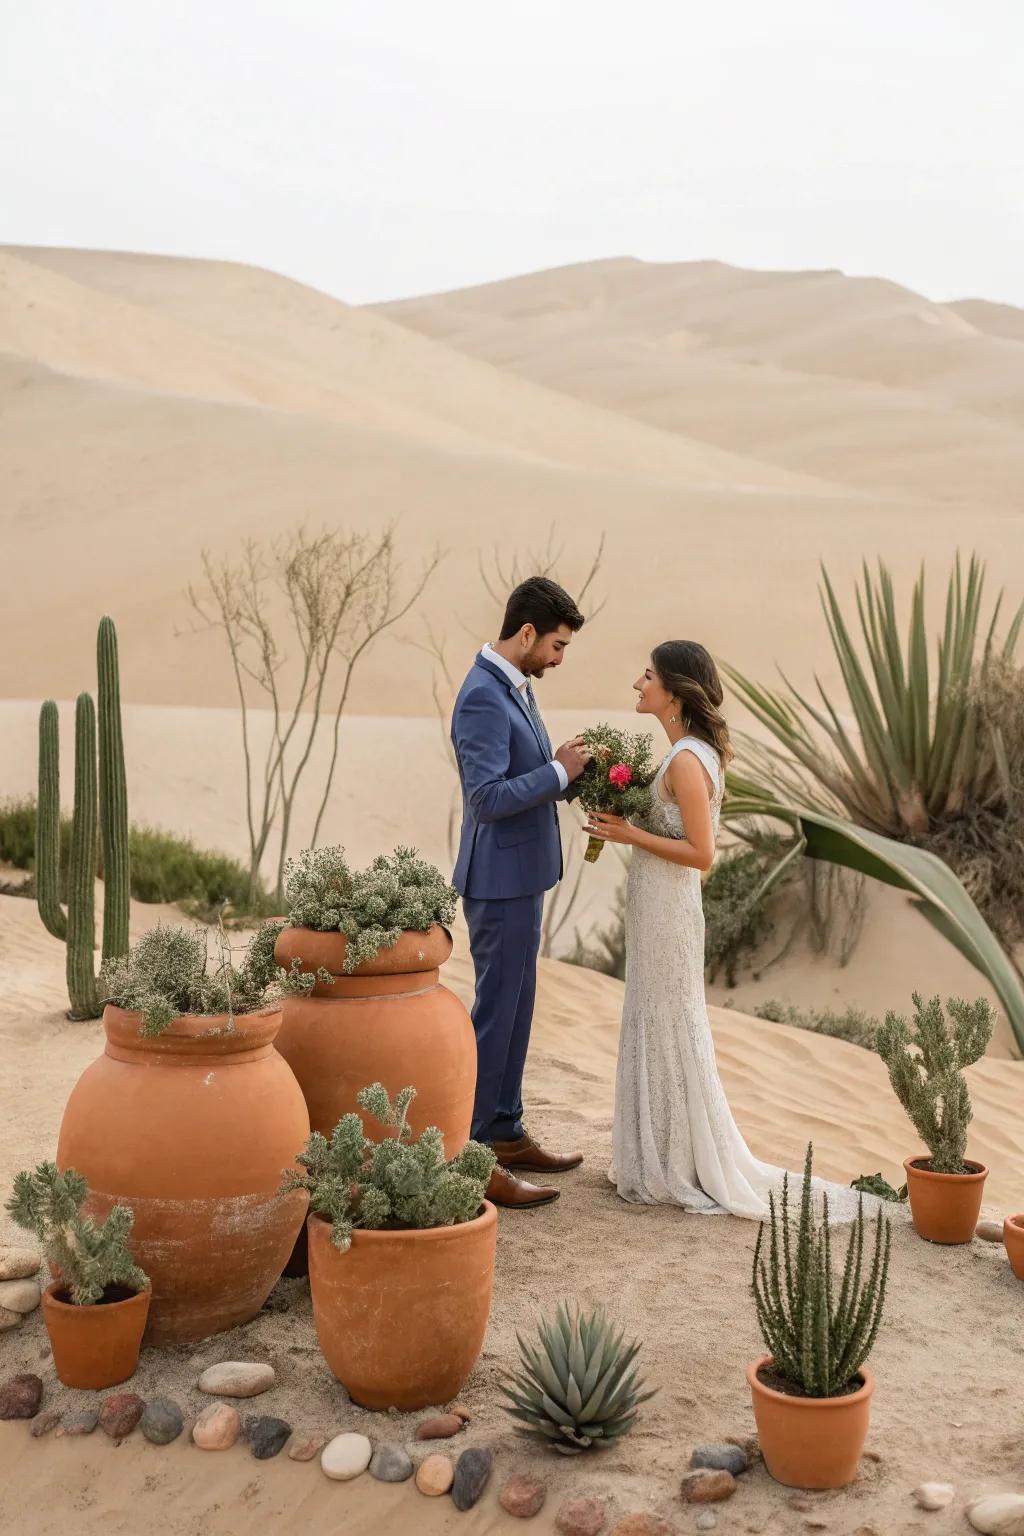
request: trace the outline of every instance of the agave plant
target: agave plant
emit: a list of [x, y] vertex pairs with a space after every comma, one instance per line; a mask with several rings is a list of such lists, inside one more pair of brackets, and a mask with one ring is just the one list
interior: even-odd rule
[[560, 1302], [553, 1322], [539, 1320], [539, 1343], [529, 1343], [517, 1334], [521, 1355], [520, 1370], [505, 1375], [506, 1410], [529, 1432], [547, 1440], [557, 1452], [568, 1455], [612, 1444], [632, 1429], [639, 1404], [653, 1396], [655, 1389], [644, 1391], [634, 1363], [642, 1345], [636, 1341], [625, 1343], [622, 1330], [616, 1332], [600, 1308], [587, 1315]]

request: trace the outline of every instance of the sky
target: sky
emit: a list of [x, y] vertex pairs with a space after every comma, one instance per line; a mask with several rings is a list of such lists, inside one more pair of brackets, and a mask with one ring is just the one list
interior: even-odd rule
[[1024, 305], [1024, 3], [1014, 0], [473, 0], [0, 0], [0, 242], [135, 250], [241, 261], [274, 269], [357, 304], [457, 287], [566, 263], [627, 254], [654, 261], [715, 258], [758, 268], [830, 268], [891, 278], [939, 300], [974, 295]]

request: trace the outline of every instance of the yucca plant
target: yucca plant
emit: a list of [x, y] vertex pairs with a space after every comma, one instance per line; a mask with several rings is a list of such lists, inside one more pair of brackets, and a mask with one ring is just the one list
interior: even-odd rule
[[821, 1219], [815, 1215], [812, 1181], [812, 1145], [808, 1143], [798, 1220], [794, 1223], [790, 1209], [788, 1175], [784, 1177], [780, 1209], [773, 1192], [769, 1195], [768, 1243], [764, 1221], [759, 1228], [753, 1263], [753, 1288], [757, 1315], [764, 1343], [780, 1376], [811, 1398], [837, 1397], [853, 1382], [875, 1343], [882, 1317], [891, 1248], [891, 1225], [880, 1209], [876, 1220], [873, 1253], [865, 1268], [866, 1247], [863, 1196], [850, 1236], [838, 1295], [833, 1272], [827, 1196], [823, 1196]]
[[517, 1334], [521, 1357], [519, 1370], [505, 1373], [503, 1388], [507, 1396], [506, 1411], [530, 1433], [547, 1440], [555, 1451], [568, 1455], [612, 1444], [632, 1429], [639, 1405], [653, 1396], [656, 1389], [645, 1390], [634, 1363], [642, 1346], [636, 1340], [626, 1344], [622, 1330], [616, 1331], [600, 1308], [586, 1315], [560, 1302], [553, 1322], [539, 1320], [539, 1343], [530, 1343]]
[[888, 1070], [893, 1090], [931, 1154], [931, 1172], [961, 1175], [968, 1171], [965, 1161], [968, 1126], [972, 1117], [968, 1086], [962, 1070], [983, 1058], [994, 1029], [995, 1015], [988, 1001], [982, 997], [971, 1004], [959, 999], [947, 1000], [948, 1024], [937, 995], [926, 1004], [918, 993], [913, 994], [915, 1013], [912, 1029], [905, 1019], [890, 1011], [877, 1032], [876, 1048]]

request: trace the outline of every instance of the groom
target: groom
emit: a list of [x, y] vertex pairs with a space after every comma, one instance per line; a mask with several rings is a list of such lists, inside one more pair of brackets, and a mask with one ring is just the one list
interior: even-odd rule
[[463, 819], [454, 883], [463, 899], [476, 978], [473, 1020], [479, 1058], [472, 1136], [492, 1146], [498, 1160], [486, 1194], [496, 1204], [524, 1209], [558, 1198], [555, 1186], [532, 1184], [518, 1177], [518, 1171], [557, 1172], [579, 1165], [583, 1154], [546, 1152], [526, 1133], [522, 1121], [522, 1080], [532, 1021], [544, 894], [562, 877], [562, 858], [555, 801], [575, 798], [574, 784], [591, 756], [578, 737], [553, 751], [533, 694], [533, 682], [558, 665], [585, 620], [568, 594], [548, 578], [533, 577], [519, 585], [509, 597], [499, 640], [482, 648], [463, 684], [455, 704], [451, 729], [463, 795]]

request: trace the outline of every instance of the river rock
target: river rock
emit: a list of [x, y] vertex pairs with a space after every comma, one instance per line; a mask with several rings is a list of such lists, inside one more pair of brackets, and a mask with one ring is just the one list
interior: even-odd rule
[[447, 1414], [442, 1416], [434, 1417], [424, 1421], [417, 1426], [414, 1438], [419, 1441], [443, 1438], [449, 1438], [459, 1433], [464, 1427], [464, 1421], [456, 1414]]
[[287, 1452], [289, 1459], [300, 1462], [312, 1461], [322, 1450], [328, 1437], [321, 1431], [307, 1427], [303, 1427], [295, 1430], [289, 1443]]
[[35, 1276], [39, 1272], [41, 1265], [41, 1256], [30, 1248], [0, 1247], [0, 1281], [13, 1281]]
[[99, 1421], [99, 1408], [93, 1407], [71, 1412], [65, 1415], [56, 1431], [56, 1438], [88, 1435], [93, 1433]]
[[913, 1491], [913, 1498], [921, 1509], [932, 1511], [947, 1507], [953, 1501], [955, 1490], [953, 1484], [934, 1482], [926, 1482], [917, 1486]]
[[729, 1471], [724, 1470], [702, 1470], [693, 1472], [685, 1476], [682, 1480], [680, 1492], [684, 1501], [690, 1503], [706, 1503], [719, 1502], [731, 1497], [736, 1489], [735, 1479]]
[[99, 1427], [118, 1444], [133, 1431], [139, 1422], [145, 1408], [145, 1402], [138, 1394], [131, 1392], [118, 1392], [110, 1395], [103, 1399], [99, 1411]]
[[448, 1413], [456, 1416], [465, 1424], [470, 1423], [472, 1417], [469, 1411], [460, 1403], [455, 1403], [447, 1411]]
[[967, 1509], [967, 1517], [973, 1528], [987, 1536], [1024, 1536], [1024, 1495], [1012, 1493], [1001, 1493], [983, 1496], [970, 1504]]
[[999, 1221], [986, 1219], [978, 1223], [975, 1234], [981, 1240], [993, 1243], [1002, 1243], [1004, 1236], [1003, 1223]]
[[35, 1417], [42, 1399], [43, 1385], [41, 1378], [31, 1373], [20, 1373], [6, 1380], [0, 1388], [0, 1420], [27, 1419]]
[[458, 1510], [467, 1511], [478, 1502], [490, 1477], [493, 1465], [493, 1457], [490, 1451], [481, 1447], [470, 1447], [463, 1451], [456, 1464], [452, 1489], [453, 1503]]
[[221, 1397], [247, 1398], [259, 1395], [274, 1386], [276, 1377], [273, 1367], [268, 1364], [249, 1362], [223, 1362], [206, 1369], [199, 1378], [198, 1385], [199, 1390], [209, 1395]]
[[176, 1403], [171, 1399], [160, 1397], [147, 1402], [142, 1415], [139, 1426], [143, 1435], [151, 1444], [164, 1445], [172, 1442], [180, 1436], [184, 1427], [184, 1420], [182, 1412]]
[[745, 1472], [749, 1467], [749, 1457], [744, 1449], [734, 1444], [725, 1443], [699, 1446], [693, 1452], [690, 1459], [690, 1468], [702, 1470], [725, 1470], [735, 1477]]
[[563, 1502], [556, 1515], [555, 1526], [561, 1536], [598, 1536], [605, 1526], [607, 1518], [606, 1507], [599, 1501], [591, 1497], [579, 1497]]
[[203, 1410], [192, 1429], [192, 1441], [200, 1448], [211, 1451], [220, 1451], [228, 1449], [235, 1444], [239, 1437], [241, 1426], [239, 1415], [235, 1407], [225, 1403], [213, 1403]]
[[454, 1468], [450, 1459], [443, 1454], [435, 1453], [426, 1458], [417, 1469], [415, 1476], [415, 1484], [420, 1492], [431, 1497], [437, 1497], [446, 1494], [452, 1487], [454, 1479]]
[[695, 1529], [702, 1532], [710, 1531], [716, 1528], [718, 1521], [718, 1517], [715, 1511], [711, 1509], [705, 1509], [698, 1516], [695, 1523]]
[[505, 1483], [499, 1494], [499, 1503], [506, 1512], [515, 1517], [525, 1519], [531, 1518], [539, 1512], [545, 1502], [546, 1490], [544, 1483], [535, 1478], [523, 1475], [519, 1475], [511, 1478]]
[[321, 1457], [321, 1468], [328, 1477], [337, 1480], [351, 1480], [365, 1472], [372, 1458], [373, 1448], [370, 1441], [366, 1436], [356, 1433], [342, 1433], [332, 1438], [324, 1447]]
[[38, 1414], [31, 1423], [30, 1432], [33, 1437], [42, 1437], [54, 1429], [60, 1424], [62, 1416], [61, 1412], [54, 1410], [50, 1410]]
[[249, 1416], [244, 1423], [244, 1436], [255, 1459], [263, 1460], [270, 1459], [279, 1454], [284, 1447], [292, 1432], [292, 1426], [286, 1421], [277, 1417], [267, 1415]]
[[412, 1459], [400, 1443], [393, 1441], [382, 1441], [376, 1448], [369, 1465], [369, 1471], [372, 1477], [380, 1481], [391, 1483], [403, 1482], [412, 1476], [414, 1469]]
[[17, 1327], [22, 1323], [23, 1319], [22, 1314], [5, 1308], [0, 1308], [0, 1332]]
[[0, 1282], [0, 1307], [23, 1315], [32, 1311], [39, 1305], [41, 1293], [38, 1281], [33, 1278], [24, 1278]]

